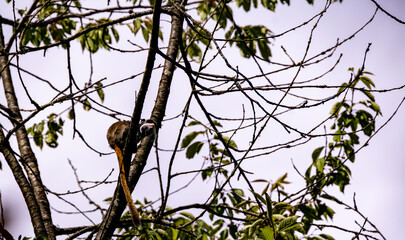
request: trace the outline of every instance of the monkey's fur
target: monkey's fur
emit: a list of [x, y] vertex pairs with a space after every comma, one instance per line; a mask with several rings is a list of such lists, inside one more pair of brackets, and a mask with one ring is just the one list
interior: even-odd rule
[[[132, 199], [127, 183], [126, 176], [124, 168], [123, 159], [122, 155], [125, 144], [130, 128], [130, 121], [118, 121], [110, 126], [107, 132], [107, 139], [109, 144], [111, 148], [115, 150], [118, 160], [120, 172], [119, 176], [120, 180], [126, 199], [131, 215], [133, 224], [137, 227], [141, 223], [138, 211], [137, 211]], [[149, 120], [141, 120], [136, 136], [136, 144], [144, 137], [153, 133], [155, 125], [153, 121], [148, 119]], [[134, 153], [136, 147], [130, 146], [131, 153]]]

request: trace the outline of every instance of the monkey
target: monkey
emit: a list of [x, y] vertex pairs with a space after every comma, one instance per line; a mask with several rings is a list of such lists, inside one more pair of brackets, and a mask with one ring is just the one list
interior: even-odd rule
[[[119, 121], [112, 124], [109, 128], [107, 132], [107, 140], [111, 148], [114, 149], [118, 159], [119, 168], [120, 170], [119, 177], [131, 215], [132, 221], [135, 226], [139, 226], [141, 222], [140, 221], [139, 213], [136, 209], [131, 196], [127, 182], [124, 168], [123, 159], [123, 151], [125, 144], [127, 138], [129, 133], [130, 127], [130, 121]], [[142, 119], [139, 124], [139, 127], [136, 134], [136, 144], [141, 141], [143, 137], [147, 136], [155, 132], [155, 125], [154, 121], [149, 119], [147, 120]], [[130, 152], [134, 153], [136, 148], [130, 145]]]

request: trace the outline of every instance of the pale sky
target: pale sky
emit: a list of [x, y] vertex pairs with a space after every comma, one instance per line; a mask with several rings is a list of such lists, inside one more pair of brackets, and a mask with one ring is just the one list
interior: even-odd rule
[[[394, 117], [371, 141], [369, 146], [358, 154], [355, 165], [351, 165], [352, 179], [342, 198], [352, 205], [353, 194], [356, 193], [357, 204], [362, 213], [374, 223], [387, 239], [394, 240], [402, 239], [401, 227], [405, 225], [404, 189], [405, 149], [403, 139], [405, 135], [405, 111], [403, 105]], [[348, 68], [352, 66], [356, 69], [360, 67], [368, 43], [373, 43], [367, 58], [366, 69], [375, 75], [371, 77], [378, 89], [387, 89], [404, 85], [405, 49], [404, 45], [405, 27], [379, 11], [374, 21], [346, 45], [337, 51], [344, 53], [342, 60], [330, 80], [349, 77]], [[97, 154], [88, 150], [77, 136], [72, 142], [72, 122], [65, 118], [65, 133], [59, 143], [61, 147], [54, 149], [33, 147], [38, 157], [43, 180], [47, 187], [56, 192], [78, 189], [74, 176], [68, 163], [68, 158], [72, 161], [82, 180], [102, 180], [114, 169], [112, 180], [116, 179], [116, 163], [113, 155], [101, 157]], [[370, 19], [376, 7], [370, 0], [360, 0], [354, 1], [344, 0], [342, 4], [336, 4], [328, 11], [314, 36], [312, 52], [334, 45], [337, 38], [342, 39], [346, 38]], [[4, 209], [9, 212], [6, 227], [16, 239], [20, 234], [24, 236], [34, 236], [22, 195], [14, 181], [6, 162], [1, 155], [0, 188]], [[291, 159], [298, 166], [306, 166], [310, 160], [310, 153], [320, 144], [315, 142], [311, 145], [274, 154], [269, 158], [264, 158], [247, 162], [244, 167], [255, 173], [255, 177], [274, 181], [288, 170], [291, 181], [300, 179], [291, 166]], [[278, 6], [275, 14], [268, 14], [264, 20], [261, 14], [244, 14], [238, 18], [238, 23], [255, 23], [265, 24], [276, 34], [297, 25], [320, 11], [324, 2], [317, 0], [315, 6], [310, 6], [303, 0], [295, 0], [288, 6]], [[44, 58], [42, 52], [20, 57], [21, 65], [54, 82], [60, 88], [66, 85], [67, 79], [65, 59], [65, 51], [49, 50]], [[103, 51], [93, 55], [94, 73], [94, 80], [107, 76], [107, 83], [123, 78], [141, 71], [144, 67], [144, 60], [140, 60], [140, 65], [133, 69], [133, 55], [125, 55], [123, 60], [120, 53]], [[93, 147], [103, 152], [110, 152], [105, 137], [106, 129], [114, 120], [91, 112], [78, 119], [77, 124]], [[311, 26], [297, 30], [275, 41], [272, 48], [274, 60], [285, 61], [285, 57], [280, 48], [282, 44], [294, 59], [301, 58]], [[106, 106], [131, 114], [133, 106], [133, 97], [134, 86], [117, 85], [106, 90]], [[377, 120], [377, 128], [383, 125], [392, 115], [400, 102], [405, 96], [405, 89], [382, 94], [375, 94], [377, 103], [381, 106], [383, 117]], [[83, 83], [89, 80], [88, 54], [83, 54], [78, 44], [72, 47], [72, 58], [74, 74], [78, 81]], [[133, 194], [138, 200], [145, 196], [150, 200], [155, 200], [159, 195], [158, 183], [148, 181], [156, 177], [148, 173], [143, 176]], [[92, 224], [80, 215], [63, 215], [53, 212], [54, 221], [62, 227]], [[379, 4], [390, 13], [404, 21], [405, 1], [399, 0], [379, 1]], [[177, 194], [173, 205], [201, 200], [195, 192], [195, 187]], [[353, 221], [353, 217], [362, 223], [357, 217], [344, 211], [338, 211], [333, 222], [357, 229]], [[96, 190], [90, 190], [89, 195], [100, 202], [113, 194], [115, 183]], [[170, 98], [171, 104], [166, 117], [171, 117], [184, 106], [184, 97], [180, 94], [175, 94]], [[28, 83], [35, 99], [42, 103], [49, 101], [50, 97], [43, 93], [41, 84]], [[174, 131], [172, 135], [167, 123], [160, 133], [161, 147], [169, 149], [173, 140], [164, 136], [176, 136]], [[252, 75], [258, 70], [243, 64], [239, 58], [231, 58], [231, 62]], [[49, 193], [51, 203], [56, 202], [57, 210], [75, 211]], [[154, 102], [155, 90], [151, 89], [145, 112], [146, 118]], [[1, 0], [0, 11], [2, 16], [11, 18], [8, 6]], [[185, 85], [180, 77], [174, 80], [173, 92], [180, 89]], [[176, 169], [195, 168], [195, 164], [186, 161]], [[152, 153], [145, 170], [156, 164], [155, 158]], [[295, 123], [304, 128], [311, 122], [309, 114], [303, 123]], [[269, 141], [279, 138], [278, 133], [269, 132]], [[51, 112], [62, 112], [67, 106], [56, 106]], [[78, 200], [73, 197], [67, 198], [78, 204], [85, 204], [87, 200]], [[48, 113], [38, 115], [33, 123], [44, 119]], [[5, 105], [4, 92], [1, 88], [0, 95], [0, 102]], [[160, 74], [155, 74], [152, 84], [156, 84]], [[330, 107], [321, 108], [324, 114], [328, 114]], [[184, 185], [184, 181], [175, 182], [178, 187]], [[25, 98], [21, 100], [23, 106], [28, 106]], [[336, 235], [338, 239], [346, 239], [344, 235]], [[208, 102], [215, 112], [215, 103]], [[290, 186], [290, 189], [298, 189], [303, 186]], [[19, 94], [23, 95], [19, 84], [17, 90]], [[14, 70], [14, 81], [19, 81]], [[99, 221], [100, 216], [96, 214], [95, 219]], [[285, 119], [294, 123], [295, 119]], [[223, 104], [232, 106], [232, 102]], [[257, 185], [257, 189], [261, 189], [262, 185]], [[166, 22], [164, 30], [168, 30]]]

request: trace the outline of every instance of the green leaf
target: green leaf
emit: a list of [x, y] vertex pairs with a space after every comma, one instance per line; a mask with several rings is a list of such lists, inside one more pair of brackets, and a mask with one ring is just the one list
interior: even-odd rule
[[261, 0], [261, 2], [263, 6], [271, 11], [275, 11], [276, 4], [277, 3], [272, 0]]
[[262, 234], [263, 239], [268, 240], [274, 240], [274, 234], [273, 229], [269, 226], [265, 226], [265, 227], [260, 229], [260, 230]]
[[202, 56], [202, 52], [199, 46], [194, 42], [190, 44], [189, 45], [187, 49], [187, 53], [190, 57], [191, 58], [196, 58], [194, 57], [201, 58]]
[[347, 83], [343, 83], [339, 89], [337, 93], [339, 95], [340, 94], [347, 88], [348, 84]]
[[285, 173], [285, 174], [277, 179], [272, 185], [271, 191], [272, 191], [276, 188], [278, 187], [282, 189], [284, 189], [284, 184], [288, 184], [291, 182], [284, 180], [287, 178], [288, 174], [289, 173]]
[[34, 137], [33, 135], [34, 141], [34, 142], [41, 150], [43, 147], [43, 135], [38, 133], [39, 132], [35, 132]]
[[331, 208], [327, 206], [326, 207], [326, 211], [327, 217], [328, 215], [330, 219], [333, 219], [333, 217], [335, 213], [335, 211]]
[[112, 32], [116, 42], [120, 41], [119, 40], [119, 34], [117, 30], [112, 26], [111, 29]]
[[179, 239], [178, 238], [179, 230], [178, 230], [174, 228], [170, 228], [172, 239], [173, 240]]
[[375, 124], [372, 115], [366, 111], [362, 110], [358, 110], [356, 113], [356, 117], [358, 118], [359, 122], [363, 129], [362, 129], [364, 134], [367, 136], [371, 136], [372, 132], [375, 131]]
[[83, 107], [85, 111], [87, 111], [91, 110], [91, 105], [87, 98], [83, 101]]
[[236, 44], [237, 46], [240, 50], [241, 56], [245, 58], [250, 58], [251, 56], [251, 50], [247, 47], [245, 43], [237, 42]]
[[233, 192], [238, 195], [244, 197], [245, 196], [243, 190], [241, 189], [237, 189], [233, 188], [232, 191]]
[[267, 216], [267, 220], [268, 218], [272, 226], [273, 224], [274, 226], [273, 220], [272, 203], [272, 201], [270, 197], [266, 192], [265, 195], [266, 200]]
[[298, 216], [290, 216], [292, 217], [288, 217], [281, 221], [278, 227], [279, 231], [280, 232], [284, 231], [293, 230], [300, 224], [296, 222], [298, 218]]
[[201, 148], [202, 148], [203, 144], [202, 142], [197, 141], [195, 142], [188, 147], [186, 151], [186, 157], [187, 159], [191, 159], [194, 158], [195, 155], [200, 152]]
[[256, 231], [259, 225], [261, 225], [263, 223], [263, 219], [260, 219], [256, 220], [251, 226], [250, 224], [249, 231], [249, 236], [252, 236], [255, 232], [256, 234]]
[[324, 148], [325, 147], [320, 147], [316, 149], [315, 149], [312, 154], [312, 159], [315, 163], [316, 158], [317, 160], [320, 154]]
[[372, 95], [369, 91], [365, 90], [361, 90], [363, 89], [359, 90], [366, 95], [372, 102], [375, 102], [375, 98], [373, 94]]
[[[237, 146], [235, 142], [228, 137], [224, 136], [222, 136], [222, 138], [227, 146], [231, 148], [237, 149]], [[218, 139], [219, 141], [219, 137], [216, 133], [214, 136], [214, 139]]]
[[342, 143], [344, 144], [343, 145], [346, 156], [348, 157], [351, 162], [354, 162], [355, 158], [355, 155], [354, 150], [350, 143], [348, 142], [350, 141], [346, 141]]
[[333, 141], [337, 142], [341, 142], [342, 137], [345, 133], [344, 131], [338, 130], [334, 133], [333, 140]]
[[331, 115], [338, 116], [341, 108], [343, 106], [343, 102], [338, 102], [334, 104], [330, 112]]
[[97, 93], [102, 103], [103, 101], [104, 103], [104, 99], [105, 97], [103, 89], [99, 88], [101, 89], [97, 89]]
[[184, 148], [188, 146], [199, 134], [203, 133], [205, 133], [200, 131], [197, 131], [189, 133], [186, 137], [184, 137], [181, 144], [181, 148]]
[[331, 240], [335, 240], [332, 236], [325, 234], [320, 234], [319, 236], [323, 238], [324, 239]]
[[367, 88], [371, 90], [373, 86], [374, 88], [375, 86], [375, 85], [373, 81], [369, 78], [365, 76], [361, 76], [359, 79], [365, 84]]
[[30, 127], [27, 129], [27, 133], [32, 135], [33, 137], [34, 133], [34, 129], [35, 123], [34, 126]]
[[103, 89], [103, 84], [101, 82], [97, 82], [99, 83], [96, 83], [95, 88], [99, 97], [102, 103], [104, 101], [105, 97]]
[[186, 126], [190, 126], [201, 125], [201, 123], [197, 121], [192, 121]]
[[182, 212], [180, 212], [180, 214], [190, 219], [190, 220], [194, 220], [195, 218], [195, 217], [192, 213], [184, 211]]
[[[234, 36], [235, 27], [231, 26], [229, 30], [225, 33], [225, 39], [234, 39], [233, 34]], [[234, 41], [230, 41], [229, 43], [231, 47], [233, 43], [233, 42]]]
[[232, 222], [228, 225], [229, 229], [229, 232], [232, 237], [232, 238], [237, 239], [238, 226], [237, 226]]
[[165, 239], [167, 239], [169, 235], [164, 229], [163, 229], [157, 228], [159, 229], [153, 230], [156, 231], [156, 239], [160, 240]]
[[45, 122], [43, 121], [40, 122], [40, 123], [36, 125], [35, 130], [37, 133], [42, 134], [42, 133], [44, 129]]
[[86, 42], [85, 40], [85, 45], [89, 51], [93, 53], [98, 52], [96, 51], [100, 48], [99, 47], [98, 43], [94, 42], [91, 38], [87, 38]]
[[382, 115], [380, 107], [376, 102], [372, 101], [370, 101], [370, 108], [372, 109], [378, 114]]
[[240, 7], [242, 6], [246, 13], [247, 12], [250, 10], [250, 6], [251, 4], [249, 0], [238, 0], [237, 2], [237, 6]]
[[75, 118], [75, 112], [73, 108], [69, 110], [71, 111], [68, 112], [68, 117], [71, 121], [72, 120]]
[[266, 200], [259, 194], [255, 192], [251, 192], [255, 195], [255, 197], [261, 201], [262, 203], [266, 204]]
[[143, 26], [141, 26], [142, 33], [145, 40], [147, 43], [149, 40], [149, 33], [148, 29]]
[[315, 166], [319, 172], [323, 172], [323, 171], [325, 164], [325, 158], [320, 158], [315, 161]]
[[[22, 16], [23, 16], [26, 11], [26, 9], [19, 9], [18, 12], [19, 15]], [[10, 0], [6, 0], [8, 3], [12, 1]]]
[[291, 209], [291, 205], [287, 203], [283, 202], [279, 202], [275, 204], [273, 209], [273, 213], [280, 214], [281, 214], [286, 210]]
[[213, 123], [213, 125], [220, 127], [223, 127], [221, 123], [217, 121], [214, 120]]
[[142, 20], [138, 18], [139, 19], [135, 19], [133, 22], [133, 28], [131, 28], [132, 32], [136, 35], [139, 30], [140, 29], [142, 24]]
[[58, 137], [56, 133], [54, 132], [49, 131], [46, 133], [45, 142], [48, 146], [52, 148], [56, 148], [58, 146], [57, 139]]
[[209, 168], [207, 169], [202, 171], [201, 174], [203, 180], [204, 180], [211, 176], [214, 171], [214, 168]]
[[298, 207], [300, 211], [304, 214], [305, 217], [311, 220], [320, 220], [320, 218], [316, 215], [318, 215], [317, 212], [312, 206], [308, 205], [300, 204]]
[[270, 186], [270, 182], [269, 181], [263, 190], [261, 194], [262, 195], [264, 195], [268, 190]]
[[26, 30], [24, 33], [24, 35], [22, 37], [21, 42], [22, 46], [26, 46], [30, 41], [31, 39], [31, 35], [29, 31], [30, 30]]
[[269, 61], [270, 61], [271, 53], [270, 49], [268, 45], [268, 42], [265, 40], [259, 40], [258, 43], [259, 50], [264, 60]]

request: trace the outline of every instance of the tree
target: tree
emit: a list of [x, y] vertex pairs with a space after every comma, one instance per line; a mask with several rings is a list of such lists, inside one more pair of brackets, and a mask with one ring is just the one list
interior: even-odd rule
[[[89, 239], [109, 239], [119, 234], [120, 238], [163, 239], [334, 239], [326, 231], [331, 228], [346, 232], [354, 238], [385, 239], [384, 235], [359, 209], [356, 202], [346, 203], [334, 194], [336, 189], [343, 193], [350, 182], [351, 164], [355, 162], [357, 153], [365, 148], [379, 130], [375, 124], [382, 112], [373, 94], [388, 92], [396, 89], [376, 89], [372, 73], [365, 67], [371, 44], [362, 48], [363, 59], [355, 66], [345, 66], [349, 71], [348, 77], [330, 83], [329, 76], [335, 73], [342, 57], [337, 53], [371, 22], [380, 9], [396, 22], [403, 23], [376, 4], [376, 11], [371, 18], [350, 35], [333, 43], [321, 50], [313, 50], [313, 42], [318, 28], [329, 11], [343, 1], [325, 1], [323, 9], [311, 18], [291, 28], [277, 33], [264, 23], [241, 24], [244, 13], [272, 14], [280, 4], [290, 4], [290, 0], [248, 1], [126, 1], [89, 3], [77, 0], [57, 1], [34, 0], [31, 4], [16, 6], [17, 2], [8, 1], [12, 18], [0, 17], [0, 67], [6, 103], [0, 105], [2, 117], [0, 143], [3, 160], [11, 170], [24, 198], [36, 239], [55, 239], [59, 236], [73, 239], [85, 236]], [[140, 200], [135, 190], [134, 197], [143, 222], [141, 227], [134, 227], [125, 209], [126, 201], [118, 183], [103, 205], [101, 195], [91, 196], [92, 191], [117, 182], [109, 174], [103, 179], [88, 181], [82, 179], [75, 165], [84, 160], [81, 152], [76, 160], [68, 160], [80, 189], [69, 188], [61, 192], [52, 189], [39, 170], [43, 160], [36, 156], [53, 148], [57, 152], [71, 143], [62, 135], [68, 131], [89, 150], [105, 158], [114, 158], [96, 144], [113, 119], [130, 119], [132, 139], [142, 115], [157, 123], [156, 133], [143, 139], [133, 158], [127, 149], [123, 153], [128, 175], [128, 184], [132, 192], [139, 183], [159, 188], [157, 195]], [[287, 172], [269, 179], [258, 179], [246, 167], [257, 159], [270, 158], [279, 152], [303, 147], [315, 147], [305, 165], [292, 165], [301, 178], [294, 180], [295, 189], [288, 188], [291, 180]], [[66, 55], [65, 70], [59, 79], [47, 80], [47, 74], [24, 68], [23, 61], [32, 57], [39, 61], [56, 53]], [[274, 62], [274, 43], [296, 30], [306, 28], [308, 33], [301, 55], [292, 55], [287, 48], [279, 47], [287, 60]], [[65, 202], [92, 224], [69, 227], [54, 220], [57, 202]], [[355, 229], [329, 224], [339, 206], [357, 214], [363, 221]], [[113, 65], [93, 71], [94, 62], [108, 51], [119, 55], [121, 68], [112, 70]], [[198, 200], [176, 199], [176, 192], [197, 187], [204, 193]], [[88, 81], [75, 70], [81, 63], [79, 46], [89, 59]], [[290, 118], [305, 111], [309, 125], [304, 127]], [[131, 116], [120, 106], [122, 102], [134, 105]], [[119, 85], [121, 95], [113, 95], [110, 90]], [[10, 238], [2, 223], [0, 234], [5, 238]], [[42, 87], [36, 90], [30, 81], [39, 81]], [[88, 203], [74, 203], [80, 195]], [[156, 161], [146, 171], [147, 159]], [[15, 92], [15, 85], [19, 82], [23, 91]], [[315, 110], [324, 112], [318, 116], [314, 115]]]

